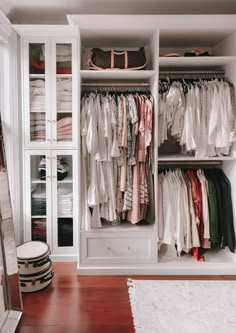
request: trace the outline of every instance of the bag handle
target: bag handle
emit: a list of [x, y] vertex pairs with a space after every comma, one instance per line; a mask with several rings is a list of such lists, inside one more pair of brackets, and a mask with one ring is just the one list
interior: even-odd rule
[[114, 69], [114, 61], [115, 55], [124, 55], [125, 60], [125, 64], [124, 66], [126, 70], [128, 67], [128, 53], [126, 49], [123, 51], [116, 51], [113, 49], [111, 49], [111, 69]]

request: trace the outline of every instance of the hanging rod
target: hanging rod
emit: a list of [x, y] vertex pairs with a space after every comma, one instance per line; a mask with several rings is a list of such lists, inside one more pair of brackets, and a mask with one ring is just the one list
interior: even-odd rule
[[171, 166], [178, 165], [186, 165], [190, 166], [191, 165], [221, 165], [223, 164], [222, 160], [208, 161], [203, 160], [199, 160], [177, 161], [176, 160], [170, 161], [158, 160], [158, 164], [161, 165], [173, 165]]
[[194, 70], [185, 70], [181, 71], [167, 70], [163, 70], [159, 71], [159, 73], [160, 76], [175, 75], [197, 75], [201, 76], [206, 75], [225, 75], [225, 71], [223, 70], [198, 70], [200, 71]]
[[149, 83], [116, 83], [108, 82], [104, 83], [94, 82], [91, 82], [87, 83], [82, 83], [82, 86], [85, 87], [111, 87], [109, 88], [116, 87], [150, 87], [151, 84]]

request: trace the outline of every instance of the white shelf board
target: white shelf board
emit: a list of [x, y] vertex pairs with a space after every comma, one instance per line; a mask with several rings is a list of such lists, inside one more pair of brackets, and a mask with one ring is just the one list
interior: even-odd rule
[[158, 160], [159, 161], [177, 161], [175, 162], [182, 161], [236, 161], [236, 157], [227, 156], [215, 157], [198, 157], [182, 155], [159, 155]]
[[204, 57], [159, 57], [159, 66], [161, 71], [161, 67], [197, 67], [218, 67], [226, 65], [236, 61], [236, 56], [208, 56]]
[[67, 215], [69, 216], [59, 216], [56, 218], [60, 219], [69, 218], [73, 219], [73, 216], [71, 215]]
[[57, 110], [57, 113], [63, 114], [64, 113], [72, 113], [72, 110]]
[[29, 74], [29, 77], [32, 78], [36, 78], [41, 79], [45, 78], [45, 74]]
[[149, 79], [155, 76], [156, 72], [153, 70], [139, 70], [135, 71], [129, 70], [106, 70], [102, 71], [90, 70], [81, 70], [80, 73], [82, 79], [126, 79], [124, 80], [133, 79]]
[[72, 78], [72, 74], [56, 74], [56, 78]]
[[36, 215], [32, 215], [31, 218], [33, 219], [37, 219], [35, 218], [40, 219], [45, 219], [48, 217], [46, 216]]
[[68, 177], [67, 177], [62, 180], [58, 180], [57, 182], [61, 184], [66, 183], [72, 183], [72, 181], [73, 181], [71, 176], [70, 176]]
[[31, 182], [35, 184], [46, 184], [46, 180], [34, 179], [33, 178]]
[[89, 230], [81, 230], [82, 233], [89, 233], [94, 232], [98, 233], [103, 232], [116, 232], [123, 231], [127, 232], [144, 231], [150, 231], [154, 229], [155, 229], [155, 225], [147, 225], [149, 224], [144, 225], [140, 225], [136, 224], [137, 225], [132, 225], [132, 224], [128, 222], [126, 223], [121, 223], [120, 225], [116, 226], [113, 227], [112, 225], [108, 224], [102, 224], [104, 225], [100, 228], [92, 229], [88, 231]]

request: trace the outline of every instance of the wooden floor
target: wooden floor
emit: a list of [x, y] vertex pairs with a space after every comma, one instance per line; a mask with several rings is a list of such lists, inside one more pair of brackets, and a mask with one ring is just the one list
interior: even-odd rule
[[35, 293], [23, 295], [23, 300], [24, 312], [20, 323], [16, 332], [19, 333], [124, 333], [134, 333], [133, 325], [127, 289], [127, 278], [130, 277], [137, 279], [218, 279], [222, 280], [231, 279], [236, 279], [236, 276], [201, 276], [203, 277], [176, 276], [77, 276], [76, 269], [76, 263], [54, 263], [53, 268], [55, 275], [52, 284], [44, 290]]

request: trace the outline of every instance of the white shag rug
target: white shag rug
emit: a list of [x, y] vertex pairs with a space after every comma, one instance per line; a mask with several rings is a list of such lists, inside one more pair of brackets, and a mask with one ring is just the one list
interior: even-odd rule
[[128, 279], [128, 289], [135, 331], [137, 333], [236, 333], [236, 281], [192, 281], [180, 280], [176, 281], [150, 280], [134, 280]]

